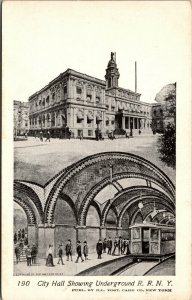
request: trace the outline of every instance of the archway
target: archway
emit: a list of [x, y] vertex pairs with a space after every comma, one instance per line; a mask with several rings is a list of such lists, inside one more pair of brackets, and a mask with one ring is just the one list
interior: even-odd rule
[[[59, 245], [65, 246], [69, 238], [74, 246], [76, 243], [76, 231], [77, 217], [76, 213], [75, 208], [71, 199], [66, 195], [65, 194], [61, 194], [57, 201], [54, 213], [54, 227], [54, 251], [56, 256], [57, 254], [57, 250]], [[45, 247], [48, 248], [48, 244], [51, 243], [51, 240], [47, 240], [46, 245]], [[75, 251], [75, 249], [72, 250]]]

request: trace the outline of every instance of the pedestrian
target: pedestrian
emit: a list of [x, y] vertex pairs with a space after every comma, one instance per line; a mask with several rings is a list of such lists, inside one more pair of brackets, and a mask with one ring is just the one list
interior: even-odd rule
[[54, 266], [53, 259], [52, 245], [49, 245], [49, 247], [47, 251], [46, 262], [46, 266], [53, 267]]
[[24, 239], [25, 235], [25, 229], [23, 228], [21, 232], [21, 238]]
[[14, 244], [18, 243], [17, 242], [17, 233], [15, 231], [14, 236]]
[[86, 241], [84, 241], [83, 252], [85, 259], [86, 260], [88, 260], [88, 246]]
[[27, 260], [27, 266], [31, 266], [31, 250], [29, 245], [28, 245], [25, 251]]
[[18, 243], [15, 248], [16, 261], [17, 265], [20, 260], [20, 248]]
[[72, 244], [70, 239], [69, 239], [66, 245], [65, 249], [66, 251], [67, 261], [69, 261], [69, 255], [71, 258], [71, 262], [72, 260]]
[[98, 259], [101, 259], [101, 255], [103, 250], [103, 244], [101, 240], [99, 239], [97, 244], [96, 247], [97, 252], [98, 256]]
[[118, 250], [119, 251], [118, 255], [122, 254], [122, 247], [123, 241], [121, 236], [119, 237]]
[[37, 251], [37, 247], [34, 243], [31, 250], [32, 262], [32, 264], [36, 264]]
[[105, 239], [104, 237], [103, 246], [103, 252], [106, 253], [107, 241], [106, 237]]
[[130, 253], [129, 243], [130, 243], [128, 239], [127, 240], [127, 244], [126, 255], [129, 255]]
[[118, 237], [116, 237], [114, 243], [114, 249], [112, 255], [118, 255], [119, 253], [119, 242]]
[[139, 136], [141, 134], [141, 130], [139, 128]]
[[81, 131], [80, 134], [80, 140], [83, 140], [83, 131]]
[[81, 249], [81, 243], [78, 239], [77, 244], [77, 249], [76, 247], [77, 253], [77, 258], [75, 262], [76, 263], [78, 263], [79, 258], [81, 258], [82, 263], [84, 261], [82, 256]]
[[18, 233], [18, 241], [20, 241], [21, 237], [21, 230], [19, 230]]
[[49, 130], [47, 133], [45, 142], [48, 141], [50, 142], [50, 138], [51, 136]]
[[25, 133], [25, 139], [29, 138], [28, 137], [28, 135], [26, 131]]
[[112, 247], [112, 241], [110, 236], [109, 239], [107, 241], [108, 254], [111, 255]]
[[63, 255], [63, 251], [61, 247], [61, 245], [59, 245], [58, 248], [58, 252], [59, 260], [58, 258], [58, 263], [59, 265], [61, 260], [62, 265], [64, 265], [62, 255]]
[[40, 141], [44, 142], [43, 141], [43, 133], [44, 132], [40, 131], [40, 135], [39, 138], [40, 136]]

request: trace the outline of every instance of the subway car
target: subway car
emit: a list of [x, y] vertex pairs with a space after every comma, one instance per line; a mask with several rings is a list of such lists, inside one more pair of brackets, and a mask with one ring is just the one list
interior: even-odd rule
[[130, 251], [132, 256], [136, 258], [141, 260], [150, 259], [156, 259], [160, 260], [166, 258], [166, 257], [175, 253], [175, 227], [171, 226], [157, 224], [149, 223], [144, 224], [135, 224], [129, 227], [131, 231], [131, 236]]

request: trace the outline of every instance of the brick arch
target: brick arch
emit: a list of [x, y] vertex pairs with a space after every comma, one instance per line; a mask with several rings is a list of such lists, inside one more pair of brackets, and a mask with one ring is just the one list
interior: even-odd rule
[[36, 225], [36, 217], [34, 212], [32, 208], [29, 203], [27, 203], [18, 197], [14, 197], [14, 201], [23, 209], [27, 217], [28, 226], [29, 225]]
[[[166, 201], [165, 200], [163, 193], [161, 193], [157, 196], [158, 195], [150, 195], [151, 192], [159, 192], [158, 190], [147, 188], [149, 195], [139, 195], [131, 197], [126, 203], [120, 211], [118, 215], [118, 227], [121, 227], [121, 224], [123, 216], [127, 209], [128, 209], [138, 201], [140, 200], [151, 199], [157, 199], [161, 201], [162, 202]], [[125, 190], [112, 199], [106, 210], [103, 215], [103, 225], [105, 224], [106, 216], [108, 212], [108, 211], [113, 204], [115, 200], [119, 198], [122, 194], [127, 193], [134, 189], [135, 190], [141, 191], [142, 189], [142, 187], [140, 187], [140, 189], [133, 187], [132, 187]], [[131, 216], [129, 216], [130, 218], [130, 222], [131, 220]], [[168, 200], [167, 198], [166, 200]]]
[[38, 220], [39, 219], [42, 224], [44, 221], [44, 217], [42, 205], [40, 200], [38, 196], [32, 188], [18, 181], [14, 181], [14, 198], [18, 198], [18, 194], [21, 202], [22, 200], [25, 204], [27, 202], [29, 206], [33, 208], [33, 212], [34, 210], [36, 215], [36, 220]]
[[[133, 190], [141, 192], [143, 191], [158, 192], [162, 197], [162, 199], [165, 199], [170, 202], [174, 205], [174, 201], [172, 199], [168, 198], [168, 196], [162, 192], [156, 189], [149, 187], [145, 187], [133, 186], [135, 187], [130, 187], [123, 190], [116, 194], [114, 198], [108, 201], [106, 205], [103, 210], [102, 215], [102, 226], [105, 222], [105, 219], [108, 211], [110, 208], [110, 207], [114, 202], [117, 199], [124, 194], [125, 194]], [[87, 208], [96, 195], [100, 190], [98, 192], [98, 189], [102, 189], [102, 185], [98, 184], [97, 185], [93, 190], [92, 190], [84, 201], [79, 211], [79, 223], [80, 225], [84, 225], [85, 223], [85, 217], [87, 212]], [[118, 178], [122, 176], [120, 175], [118, 175]], [[124, 174], [121, 175], [124, 176]], [[87, 204], [86, 202], [87, 200]]]
[[[76, 221], [77, 222], [78, 220], [77, 211], [75, 207], [74, 203], [71, 198], [67, 195], [63, 193], [60, 193], [59, 198], [66, 202], [70, 207], [74, 214]], [[54, 206], [54, 210], [55, 212], [55, 208]], [[56, 207], [56, 202], [55, 205]], [[45, 220], [45, 215], [44, 218]]]
[[[155, 198], [156, 204], [163, 204], [164, 207], [172, 213], [174, 214], [174, 211], [172, 207], [166, 202], [164, 201], [166, 200], [159, 198], [161, 197], [151, 197], [152, 199], [151, 203], [150, 201], [145, 205], [149, 205], [153, 206], [154, 200]], [[133, 225], [135, 221], [137, 215], [140, 211], [138, 207], [136, 207], [134, 213], [133, 212], [130, 218], [130, 224]], [[149, 198], [150, 197], [146, 197], [147, 201]], [[145, 200], [144, 198], [143, 200]], [[163, 201], [165, 202], [162, 202]], [[145, 220], [145, 217], [144, 218]]]
[[[116, 180], [123, 178], [127, 178], [131, 172], [127, 166], [130, 162], [137, 170], [133, 176], [150, 180], [160, 186], [169, 194], [173, 200], [175, 196], [175, 190], [174, 186], [169, 178], [158, 168], [150, 162], [138, 156], [132, 154], [121, 152], [105, 152], [103, 153], [99, 153], [85, 158], [65, 169], [58, 174], [54, 178], [55, 182], [47, 198], [45, 206], [45, 222], [49, 223], [53, 222], [54, 207], [58, 197], [62, 190], [69, 181], [72, 180], [73, 176], [80, 174], [83, 170], [86, 174], [86, 168], [94, 165], [96, 166], [100, 163], [111, 163], [118, 167], [120, 160], [125, 169], [127, 167], [126, 176], [124, 177], [120, 174], [124, 171], [114, 174], [113, 179], [115, 176]], [[81, 199], [82, 203], [80, 203], [80, 212], [86, 211], [87, 207], [90, 202], [88, 198], [90, 191], [88, 191], [87, 196], [83, 199]], [[105, 179], [104, 177], [99, 184], [102, 184]], [[105, 180], [109, 182], [109, 178]], [[95, 185], [94, 181], [92, 185]], [[86, 207], [84, 210], [84, 206]]]
[[101, 210], [99, 204], [97, 203], [98, 202], [93, 200], [91, 204], [89, 205], [92, 205], [96, 210], [99, 216], [100, 222], [101, 225]]

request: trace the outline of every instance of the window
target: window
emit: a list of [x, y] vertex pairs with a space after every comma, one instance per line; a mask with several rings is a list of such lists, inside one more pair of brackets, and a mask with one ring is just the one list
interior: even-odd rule
[[91, 124], [92, 123], [92, 119], [91, 121], [87, 116], [87, 124]]
[[106, 126], [110, 125], [109, 124], [109, 120], [106, 120]]
[[156, 111], [155, 109], [153, 113], [154, 115], [155, 117], [156, 115]]
[[93, 130], [88, 130], [88, 136], [93, 136]]
[[82, 123], [82, 119], [81, 119], [77, 117], [77, 123]]
[[91, 101], [92, 97], [91, 92], [87, 92], [87, 100], [90, 101]]
[[81, 87], [76, 87], [76, 93], [80, 95], [82, 92], [82, 91]]
[[115, 121], [113, 120], [112, 119], [111, 124], [114, 125]]
[[100, 102], [100, 96], [96, 96], [96, 102]]
[[64, 94], [67, 94], [67, 86], [64, 86]]
[[25, 124], [26, 128], [28, 125], [27, 121]]
[[106, 109], [108, 110], [109, 109], [109, 105], [106, 105]]

